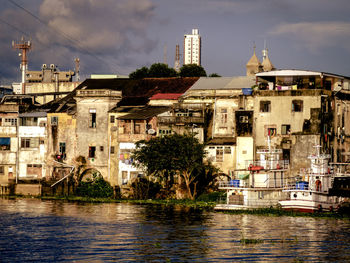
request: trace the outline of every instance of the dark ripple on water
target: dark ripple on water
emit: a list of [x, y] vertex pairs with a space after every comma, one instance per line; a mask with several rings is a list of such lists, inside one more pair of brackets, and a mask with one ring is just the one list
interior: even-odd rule
[[[270, 217], [247, 215], [232, 215], [208, 212], [191, 208], [124, 204], [78, 204], [53, 201], [0, 199], [0, 262], [168, 262], [235, 262], [239, 261], [272, 262], [296, 262], [307, 261], [311, 262], [330, 261], [344, 262], [350, 259], [350, 222], [343, 220], [320, 219], [297, 217]], [[241, 239], [259, 240], [257, 244], [242, 244]]]

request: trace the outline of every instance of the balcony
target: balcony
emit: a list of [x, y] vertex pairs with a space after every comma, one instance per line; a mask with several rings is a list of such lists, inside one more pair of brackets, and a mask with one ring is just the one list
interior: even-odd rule
[[167, 124], [192, 124], [190, 123], [204, 124], [204, 117], [198, 117], [180, 116], [161, 116], [163, 117], [158, 117], [158, 123]]

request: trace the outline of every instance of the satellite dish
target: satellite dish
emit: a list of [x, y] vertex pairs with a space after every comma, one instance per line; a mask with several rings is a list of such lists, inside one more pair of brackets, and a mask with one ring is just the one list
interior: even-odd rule
[[150, 129], [146, 132], [149, 134], [155, 134], [156, 131], [154, 129]]

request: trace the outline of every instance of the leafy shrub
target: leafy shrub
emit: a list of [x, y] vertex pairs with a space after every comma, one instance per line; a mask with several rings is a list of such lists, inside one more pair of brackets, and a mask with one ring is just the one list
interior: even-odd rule
[[141, 178], [136, 178], [131, 185], [131, 187], [133, 194], [132, 194], [134, 199], [151, 199], [156, 198], [157, 194], [160, 192], [161, 186], [159, 183], [156, 183], [151, 181], [146, 178], [140, 177]]
[[226, 192], [222, 192], [218, 191], [219, 192], [214, 192], [200, 195], [197, 199], [197, 201], [214, 202], [215, 202], [219, 200], [226, 200]]
[[106, 198], [113, 197], [113, 189], [111, 185], [106, 181], [104, 180], [102, 176], [95, 176], [94, 180], [88, 179], [90, 180], [85, 181], [81, 181], [76, 190], [76, 193], [78, 196], [96, 198]]

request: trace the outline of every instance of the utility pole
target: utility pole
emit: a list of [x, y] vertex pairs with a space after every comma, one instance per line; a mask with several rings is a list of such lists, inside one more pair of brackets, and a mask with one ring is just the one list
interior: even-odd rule
[[20, 67], [22, 75], [22, 82], [21, 80], [22, 86], [22, 94], [25, 94], [25, 88], [26, 76], [26, 72], [28, 69], [28, 63], [27, 54], [31, 48], [31, 42], [29, 41], [25, 41], [23, 36], [21, 40], [17, 43], [14, 41], [12, 41], [12, 45], [13, 49], [16, 49], [21, 50], [21, 53], [19, 53], [19, 56], [21, 56], [21, 63]]

